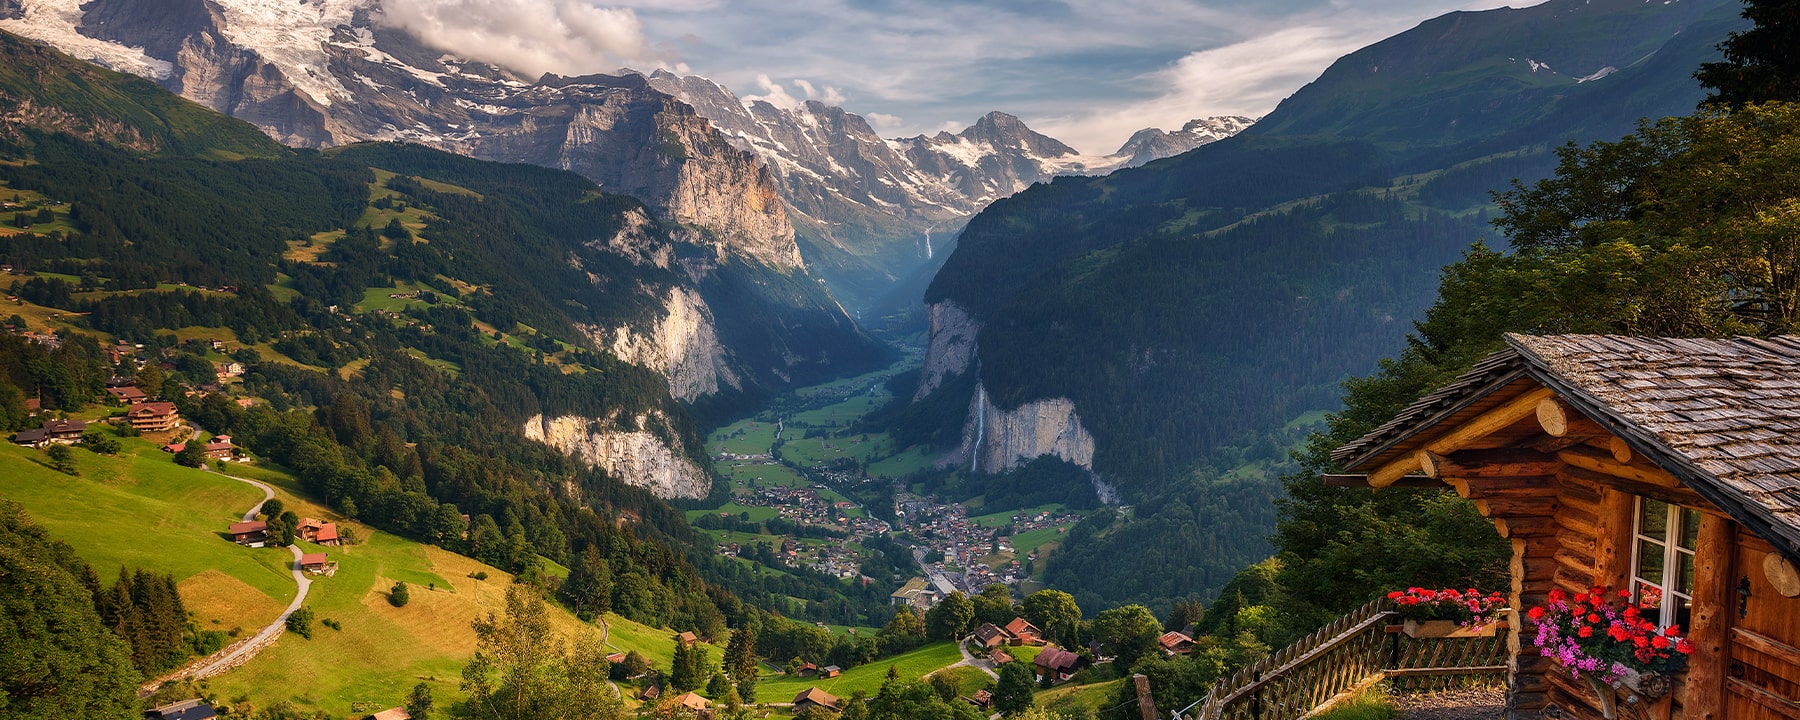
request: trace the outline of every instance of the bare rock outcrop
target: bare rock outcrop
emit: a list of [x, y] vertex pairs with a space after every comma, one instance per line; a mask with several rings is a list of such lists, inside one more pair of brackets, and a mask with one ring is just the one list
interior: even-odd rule
[[1095, 446], [1094, 438], [1082, 424], [1073, 402], [1067, 398], [1050, 398], [1031, 401], [1007, 411], [993, 404], [983, 386], [977, 385], [964, 428], [962, 444], [951, 457], [958, 462], [968, 462], [972, 471], [984, 473], [1000, 473], [1014, 469], [1040, 456], [1049, 455], [1091, 471]]
[[[538, 414], [526, 422], [523, 428], [525, 436], [563, 451], [590, 466], [598, 468], [628, 484], [644, 488], [661, 498], [705, 498], [711, 487], [705, 472], [675, 448], [671, 447], [655, 434], [644, 430], [620, 430], [609, 421], [568, 415], [553, 418]], [[653, 418], [639, 417], [638, 427], [643, 427]]]
[[914, 401], [924, 398], [939, 387], [947, 377], [967, 372], [974, 366], [977, 347], [977, 338], [982, 324], [954, 301], [944, 300], [927, 307], [929, 322], [929, 344], [924, 360], [920, 383], [914, 397]]
[[712, 312], [698, 292], [686, 287], [672, 287], [664, 302], [665, 314], [649, 328], [618, 327], [608, 332], [595, 328], [587, 329], [596, 344], [610, 348], [620, 359], [655, 370], [667, 378], [672, 396], [688, 401], [719, 392], [722, 386], [741, 388], [741, 380], [731, 367], [727, 353], [718, 340]]

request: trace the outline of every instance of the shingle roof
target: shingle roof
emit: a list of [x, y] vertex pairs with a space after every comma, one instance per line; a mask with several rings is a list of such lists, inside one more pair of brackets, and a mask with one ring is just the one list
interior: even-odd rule
[[793, 701], [796, 706], [804, 701], [809, 701], [819, 705], [835, 709], [839, 706], [839, 698], [816, 687], [811, 687], [796, 696]]
[[1509, 366], [1547, 387], [1708, 500], [1791, 557], [1800, 557], [1800, 337], [1703, 339], [1581, 335], [1529, 336], [1507, 335], [1509, 348], [1489, 357], [1468, 374], [1407, 408], [1394, 420], [1332, 454], [1337, 461], [1356, 465], [1435, 423], [1447, 408], [1465, 407], [1511, 382]]

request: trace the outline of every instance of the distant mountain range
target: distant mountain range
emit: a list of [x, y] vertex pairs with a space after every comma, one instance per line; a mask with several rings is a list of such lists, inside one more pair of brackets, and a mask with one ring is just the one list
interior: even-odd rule
[[613, 75], [525, 78], [488, 64], [463, 60], [378, 23], [379, 0], [330, 0], [277, 4], [251, 0], [91, 0], [0, 0], [0, 29], [46, 42], [70, 54], [146, 78], [201, 104], [250, 122], [288, 146], [326, 147], [364, 140], [408, 141], [483, 159], [529, 163], [576, 171], [611, 191], [636, 196], [670, 219], [706, 230], [714, 249], [782, 268], [811, 264], [849, 308], [870, 311], [893, 286], [938, 256], [963, 219], [993, 201], [1060, 174], [1099, 174], [1176, 154], [1242, 130], [1252, 121], [1239, 117], [1200, 119], [1173, 133], [1147, 128], [1112, 156], [1088, 157], [1002, 113], [991, 113], [960, 134], [882, 139], [861, 116], [813, 101], [791, 109], [741, 99], [707, 79], [622, 70]]

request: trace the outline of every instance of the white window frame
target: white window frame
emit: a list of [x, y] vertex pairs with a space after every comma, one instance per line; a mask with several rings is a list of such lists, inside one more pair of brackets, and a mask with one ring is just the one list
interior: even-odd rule
[[[1685, 511], [1692, 511], [1674, 503], [1666, 503], [1665, 536], [1662, 541], [1644, 534], [1642, 524], [1646, 501], [1655, 499], [1635, 496], [1633, 505], [1630, 580], [1631, 601], [1641, 606], [1640, 588], [1647, 585], [1658, 588], [1662, 594], [1656, 620], [1659, 626], [1665, 627], [1676, 623], [1678, 608], [1683, 605], [1692, 606], [1692, 587], [1686, 593], [1678, 589], [1681, 580], [1680, 561], [1683, 555], [1687, 555], [1692, 563], [1697, 563], [1697, 548], [1689, 549], [1680, 547]], [[1645, 542], [1662, 545], [1662, 582], [1651, 582], [1640, 575], [1642, 556]]]

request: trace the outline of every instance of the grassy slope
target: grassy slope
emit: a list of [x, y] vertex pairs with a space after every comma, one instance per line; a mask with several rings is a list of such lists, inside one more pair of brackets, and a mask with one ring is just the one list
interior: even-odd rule
[[[341, 622], [342, 632], [316, 625], [312, 641], [288, 633], [248, 664], [208, 681], [222, 699], [246, 698], [258, 708], [286, 698], [336, 716], [393, 706], [419, 680], [431, 682], [441, 703], [457, 698], [459, 669], [476, 644], [470, 622], [479, 615], [500, 610], [510, 575], [464, 557], [346, 522], [366, 543], [342, 548], [302, 547], [328, 553], [341, 564], [337, 575], [315, 581], [307, 603], [319, 616]], [[274, 619], [295, 594], [284, 550], [239, 548], [219, 533], [261, 497], [259, 490], [213, 473], [180, 467], [147, 441], [127, 438], [120, 456], [111, 459], [76, 449], [80, 477], [60, 475], [43, 464], [41, 452], [7, 444], [0, 446], [0, 496], [17, 501], [56, 538], [66, 541], [108, 580], [124, 565], [174, 574], [190, 611], [204, 627], [252, 630]], [[615, 619], [613, 644], [623, 649], [637, 649], [666, 669], [672, 634]], [[232, 467], [232, 472], [270, 482], [287, 505], [301, 515], [332, 516], [296, 493], [297, 482], [277, 467]], [[552, 613], [554, 626], [566, 636], [600, 631], [557, 608]], [[402, 609], [387, 604], [386, 593], [396, 579], [413, 584], [412, 601]], [[490, 579], [478, 582], [466, 576], [484, 570]]]
[[893, 665], [901, 678], [919, 678], [945, 666], [959, 661], [962, 657], [952, 642], [938, 642], [895, 657], [881, 659], [846, 671], [837, 678], [789, 678], [782, 676], [765, 677], [758, 687], [758, 700], [777, 702], [789, 699], [808, 688], [816, 686], [839, 697], [848, 697], [856, 691], [861, 690], [873, 695], [885, 681], [888, 667]]

